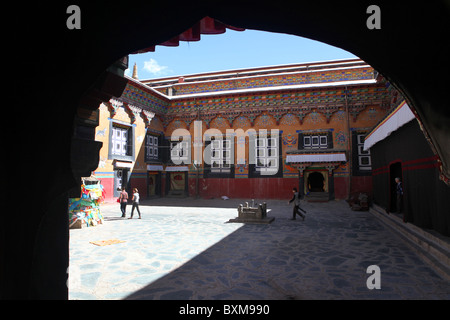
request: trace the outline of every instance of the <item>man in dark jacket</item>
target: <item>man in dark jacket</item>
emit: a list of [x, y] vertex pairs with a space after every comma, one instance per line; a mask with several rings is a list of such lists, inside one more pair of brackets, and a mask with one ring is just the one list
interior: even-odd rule
[[400, 213], [402, 208], [401, 207], [402, 203], [403, 191], [402, 184], [399, 177], [397, 177], [395, 178], [396, 186], [396, 207], [397, 213]]
[[306, 212], [300, 208], [300, 197], [299, 193], [296, 188], [293, 188], [293, 195], [292, 199], [288, 202], [289, 204], [292, 202], [294, 203], [293, 212], [293, 216], [291, 220], [296, 220], [296, 214], [300, 215], [302, 218], [304, 222], [305, 218], [305, 215], [300, 211]]

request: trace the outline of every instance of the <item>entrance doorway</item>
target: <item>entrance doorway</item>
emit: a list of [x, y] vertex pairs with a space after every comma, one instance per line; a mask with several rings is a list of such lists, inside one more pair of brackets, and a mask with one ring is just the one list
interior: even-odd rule
[[312, 172], [308, 177], [308, 182], [309, 190], [312, 192], [324, 192], [324, 181], [325, 179], [321, 173], [317, 172]]
[[323, 170], [315, 168], [305, 171], [304, 180], [304, 184], [305, 200], [309, 202], [325, 202], [329, 201], [329, 187], [328, 170]]
[[147, 197], [160, 196], [161, 194], [161, 174], [157, 172], [148, 172], [147, 181]]
[[128, 185], [129, 169], [125, 168], [121, 168], [119, 169], [115, 169], [114, 172], [114, 187], [113, 194], [114, 192], [114, 197], [119, 197], [122, 187], [124, 187], [128, 190]]
[[400, 178], [400, 181], [402, 181], [402, 167], [401, 162], [395, 162], [390, 165], [389, 170], [389, 200], [390, 198], [389, 203], [390, 203], [389, 208], [389, 212], [398, 212], [397, 204], [396, 185], [395, 179], [396, 177]]
[[187, 172], [168, 172], [166, 175], [167, 179], [166, 184], [166, 188], [167, 196], [173, 196], [178, 197], [176, 196], [182, 197], [186, 196], [187, 186], [188, 181], [187, 176]]
[[305, 194], [312, 192], [328, 192], [328, 171], [326, 170], [318, 169], [314, 168], [310, 168], [305, 171], [305, 183], [304, 190]]

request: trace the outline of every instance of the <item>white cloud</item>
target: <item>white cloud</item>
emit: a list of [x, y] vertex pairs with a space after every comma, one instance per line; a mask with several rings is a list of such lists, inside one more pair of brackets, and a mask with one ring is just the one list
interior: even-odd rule
[[157, 61], [152, 58], [150, 58], [150, 60], [144, 62], [144, 69], [154, 75], [164, 75], [170, 72], [170, 70], [167, 66], [163, 66], [159, 65]]

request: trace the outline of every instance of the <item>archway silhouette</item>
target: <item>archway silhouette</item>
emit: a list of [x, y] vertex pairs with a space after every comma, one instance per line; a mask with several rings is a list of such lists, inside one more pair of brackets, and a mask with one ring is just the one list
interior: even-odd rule
[[[80, 30], [66, 29], [66, 10], [70, 3], [34, 3], [7, 9], [21, 14], [10, 25], [6, 41], [14, 57], [6, 74], [12, 77], [13, 91], [7, 93], [15, 99], [8, 106], [4, 119], [16, 122], [24, 136], [13, 139], [9, 149], [15, 157], [6, 179], [13, 182], [8, 189], [27, 190], [27, 201], [32, 207], [20, 207], [15, 214], [21, 218], [20, 223], [2, 224], [1, 253], [1, 267], [2, 298], [67, 298], [68, 235], [67, 216], [67, 200], [69, 189], [77, 187], [78, 172], [95, 168], [98, 163], [98, 145], [85, 147], [86, 153], [82, 159], [73, 159], [73, 124], [77, 108], [82, 104], [98, 106], [101, 101], [120, 91], [120, 68], [115, 62], [132, 52], [164, 42], [183, 32], [207, 15], [235, 27], [293, 34], [324, 42], [351, 52], [364, 60], [380, 72], [403, 93], [416, 112], [429, 142], [440, 158], [444, 181], [450, 176], [450, 133], [447, 91], [448, 75], [441, 71], [450, 69], [450, 48], [447, 40], [450, 36], [450, 9], [446, 1], [436, 1], [431, 8], [420, 3], [397, 1], [377, 1], [381, 11], [381, 29], [371, 30], [366, 27], [368, 1], [359, 1], [346, 7], [340, 2], [331, 2], [324, 6], [322, 2], [304, 2], [278, 1], [247, 3], [232, 0], [223, 2], [207, 1], [172, 1], [169, 7], [166, 2], [122, 3], [80, 3], [82, 20]], [[29, 143], [27, 132], [39, 138], [39, 143]]]

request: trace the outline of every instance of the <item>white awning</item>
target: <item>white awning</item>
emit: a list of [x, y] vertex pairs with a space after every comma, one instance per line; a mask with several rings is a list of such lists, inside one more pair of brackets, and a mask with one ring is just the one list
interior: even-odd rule
[[188, 171], [188, 167], [186, 166], [169, 166], [171, 167], [166, 167], [165, 170], [167, 172], [179, 172]]
[[133, 163], [131, 162], [121, 161], [115, 160], [114, 163], [114, 167], [117, 168], [131, 168], [133, 167]]
[[399, 128], [414, 119], [415, 119], [415, 116], [411, 110], [406, 102], [403, 102], [386, 118], [382, 121], [366, 136], [364, 146], [364, 151], [368, 150], [371, 147], [378, 142], [383, 140]]
[[294, 163], [315, 162], [335, 162], [346, 161], [346, 157], [345, 153], [319, 153], [317, 154], [307, 154], [287, 155], [286, 158], [286, 163]]
[[163, 166], [161, 165], [147, 165], [147, 171], [164, 171]]

